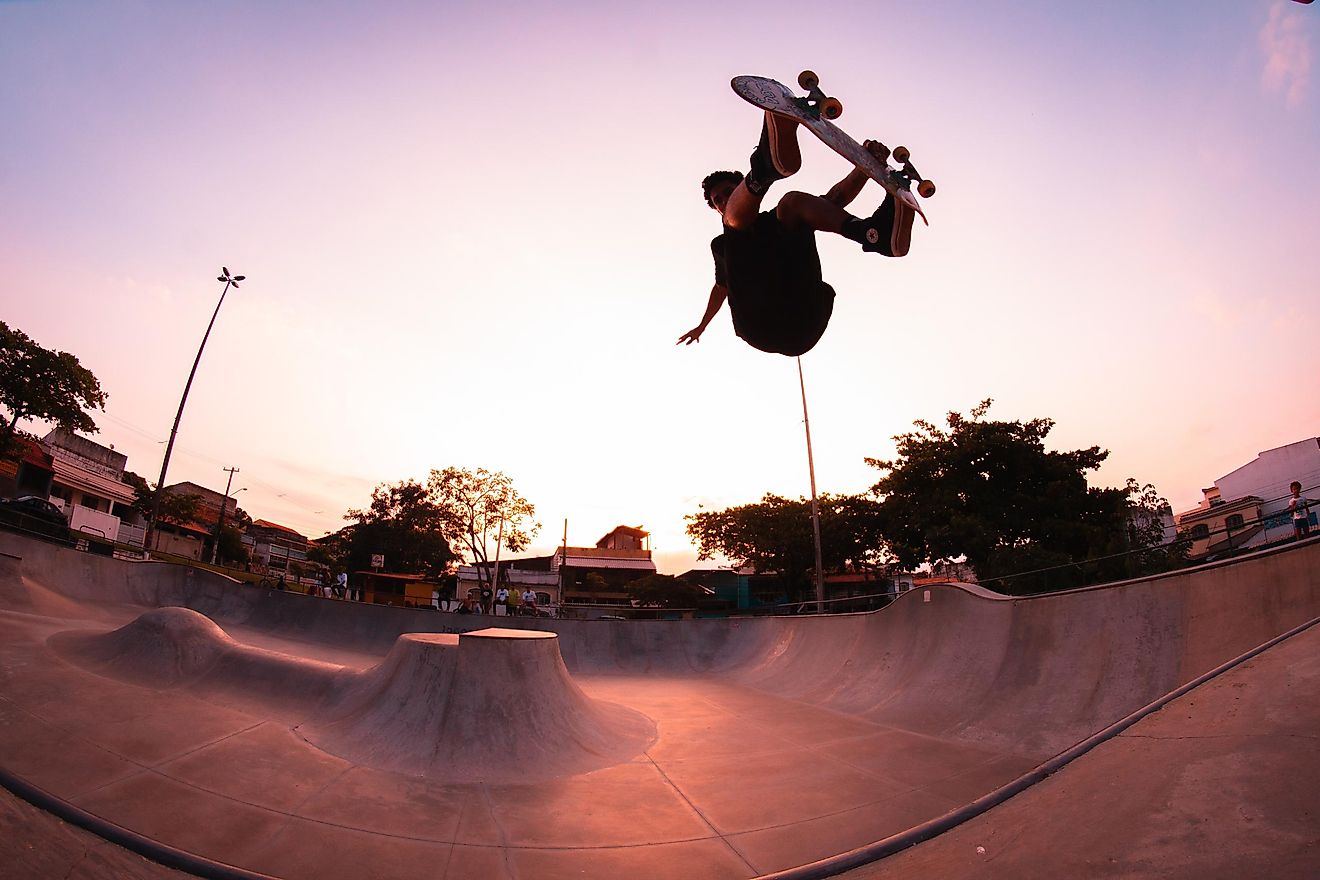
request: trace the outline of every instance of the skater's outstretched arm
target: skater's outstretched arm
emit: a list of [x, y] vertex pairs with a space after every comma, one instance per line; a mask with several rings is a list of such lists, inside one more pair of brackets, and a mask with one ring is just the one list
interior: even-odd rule
[[727, 297], [728, 289], [719, 284], [715, 284], [712, 288], [705, 313], [699, 325], [681, 336], [675, 344], [690, 344], [698, 341], [710, 322], [719, 311]]
[[[842, 208], [850, 204], [859, 194], [869, 178], [868, 174], [855, 167], [847, 176], [828, 191], [823, 198]], [[863, 145], [866, 149], [882, 163], [887, 162], [891, 151], [878, 141], [866, 140]]]

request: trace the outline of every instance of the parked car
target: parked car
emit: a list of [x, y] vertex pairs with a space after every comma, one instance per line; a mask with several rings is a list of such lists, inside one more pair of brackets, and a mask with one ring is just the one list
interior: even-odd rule
[[0, 499], [0, 525], [16, 531], [34, 534], [55, 539], [64, 543], [72, 543], [71, 534], [66, 517], [59, 507], [39, 496], [27, 495], [11, 499]]

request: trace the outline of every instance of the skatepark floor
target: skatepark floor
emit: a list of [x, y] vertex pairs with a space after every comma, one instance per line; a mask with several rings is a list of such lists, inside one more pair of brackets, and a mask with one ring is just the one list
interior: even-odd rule
[[[645, 754], [616, 766], [546, 784], [438, 784], [360, 765], [320, 751], [283, 724], [173, 690], [155, 690], [91, 674], [64, 662], [32, 636], [53, 635], [54, 625], [0, 617], [5, 667], [26, 672], [8, 681], [0, 705], [0, 748], [7, 768], [77, 806], [186, 851], [281, 878], [325, 877], [348, 863], [389, 865], [389, 877], [456, 877], [683, 876], [746, 878], [808, 862], [902, 831], [1001, 785], [1037, 763], [1038, 759], [1004, 754], [889, 728], [712, 678], [578, 676], [578, 684], [593, 698], [625, 704], [655, 720], [659, 738]], [[516, 767], [520, 730], [507, 730], [508, 762]], [[356, 662], [366, 667], [380, 658], [363, 655]]]
[[[1212, 880], [1249, 877], [1312, 878], [1320, 874], [1320, 761], [1315, 757], [1320, 736], [1320, 629], [1312, 629], [1279, 645], [1174, 702], [1022, 794], [949, 832], [885, 859], [840, 875], [851, 880], [934, 877], [950, 880], [1026, 880], [1063, 877]], [[9, 865], [13, 877], [79, 880], [177, 880], [189, 876], [150, 861], [67, 824], [5, 792], [0, 792], [0, 864]]]
[[[359, 877], [479, 878], [638, 877], [750, 878], [809, 865], [933, 821], [993, 791], [1146, 702], [1138, 685], [1157, 697], [1234, 654], [1320, 614], [1314, 563], [1320, 544], [1239, 567], [1220, 567], [1171, 580], [1021, 603], [954, 589], [849, 620], [788, 620], [719, 631], [732, 652], [704, 672], [629, 668], [619, 646], [648, 629], [622, 621], [588, 630], [567, 625], [556, 638], [588, 703], [644, 720], [650, 737], [635, 749], [584, 768], [521, 759], [548, 729], [503, 708], [479, 719], [480, 738], [502, 744], [494, 762], [406, 773], [388, 769], [373, 752], [344, 752], [303, 719], [297, 700], [257, 699], [242, 675], [164, 685], [141, 679], [166, 655], [144, 654], [146, 667], [89, 664], [109, 640], [140, 639], [142, 621], [201, 614], [149, 610], [172, 602], [94, 602], [66, 583], [74, 571], [108, 585], [121, 569], [9, 544], [8, 591], [0, 590], [0, 767], [71, 805], [158, 842], [228, 865], [289, 880]], [[1034, 877], [1320, 876], [1320, 760], [1314, 747], [1320, 708], [1320, 627], [1293, 636], [1170, 703], [1026, 791], [939, 836], [844, 876]], [[4, 794], [0, 806], [0, 859], [21, 877], [181, 876]], [[263, 602], [223, 584], [219, 637], [279, 668], [282, 688], [307, 689], [386, 668], [385, 647], [276, 629], [249, 608], [236, 616], [233, 602]], [[1045, 645], [1056, 654], [1005, 660], [969, 684], [981, 653], [962, 658], [955, 645], [978, 633], [987, 657], [1000, 630], [1004, 646]], [[1081, 633], [1114, 626], [1139, 650], [1129, 656], [1108, 638], [1068, 655]], [[883, 668], [944, 685], [866, 691]], [[406, 747], [419, 719], [364, 715]], [[386, 612], [310, 598], [297, 609], [357, 616]], [[941, 648], [916, 666], [900, 632]], [[1076, 680], [1066, 706], [1054, 697], [1053, 669]], [[485, 684], [515, 692], [520, 682], [510, 677]], [[1060, 713], [1084, 721], [1053, 729]], [[666, 639], [690, 630], [657, 629]], [[830, 693], [827, 681], [851, 683]]]

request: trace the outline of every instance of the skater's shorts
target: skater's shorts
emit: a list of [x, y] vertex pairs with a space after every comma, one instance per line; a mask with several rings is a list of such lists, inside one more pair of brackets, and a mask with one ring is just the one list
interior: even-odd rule
[[770, 211], [759, 215], [753, 228], [746, 230], [727, 230], [711, 244], [715, 255], [717, 281], [728, 289], [728, 300], [736, 334], [758, 350], [795, 357], [810, 350], [821, 338], [831, 317], [835, 291], [821, 279], [820, 263], [813, 230], [788, 230]]

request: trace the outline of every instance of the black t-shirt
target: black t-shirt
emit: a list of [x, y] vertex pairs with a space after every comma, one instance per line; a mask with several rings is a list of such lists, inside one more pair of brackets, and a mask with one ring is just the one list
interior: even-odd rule
[[711, 240], [711, 249], [715, 267], [715, 283], [727, 289], [729, 285], [726, 259], [725, 254], [725, 232]]
[[711, 242], [716, 283], [728, 290], [728, 302], [736, 334], [759, 350], [793, 356], [809, 351], [822, 335], [832, 312], [834, 290], [823, 281], [813, 232], [809, 229], [795, 230], [784, 227], [773, 210], [759, 214], [751, 229], [737, 230], [727, 228]]

